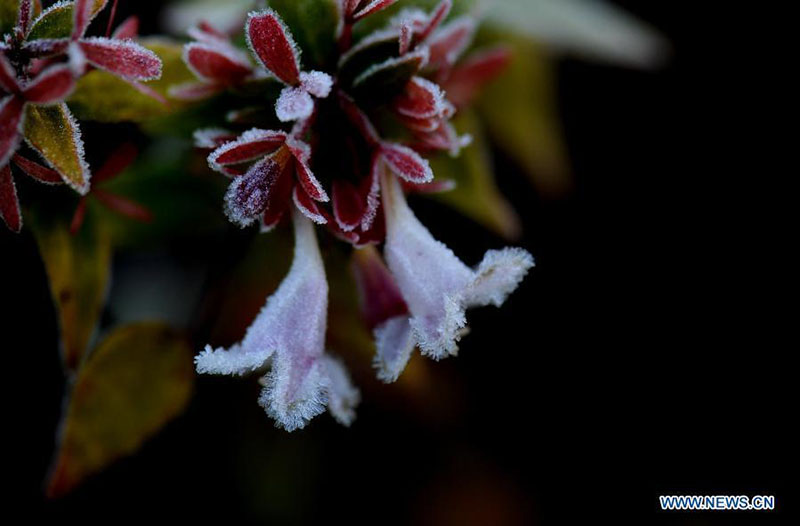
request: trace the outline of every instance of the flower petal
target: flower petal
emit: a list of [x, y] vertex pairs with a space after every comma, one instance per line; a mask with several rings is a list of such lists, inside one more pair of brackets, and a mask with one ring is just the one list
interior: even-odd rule
[[55, 65], [46, 69], [30, 82], [23, 90], [23, 97], [30, 102], [40, 104], [46, 104], [60, 101], [67, 97], [75, 87], [75, 82], [69, 66], [65, 65]]
[[502, 305], [509, 294], [515, 290], [527, 273], [534, 265], [534, 260], [530, 253], [520, 248], [506, 248], [502, 250], [491, 250], [487, 252], [476, 270], [476, 275], [472, 287], [465, 296], [465, 300], [469, 306], [478, 306], [493, 305], [498, 307]]
[[394, 383], [405, 368], [416, 346], [415, 338], [408, 315], [402, 315], [390, 319], [375, 328], [373, 332], [375, 340], [376, 352], [373, 362], [378, 378], [385, 383]]
[[0, 169], [0, 216], [6, 224], [10, 230], [16, 233], [20, 233], [22, 226], [22, 218], [20, 213], [20, 209], [15, 187], [9, 164], [4, 164]]
[[328, 381], [328, 409], [332, 416], [342, 425], [349, 427], [355, 419], [355, 408], [360, 401], [360, 393], [358, 389], [353, 386], [350, 377], [341, 361], [326, 354], [323, 357], [323, 363], [327, 371]]
[[14, 153], [19, 145], [24, 118], [24, 109], [25, 103], [23, 99], [15, 95], [11, 95], [0, 101], [0, 166], [5, 166], [13, 153]]
[[290, 32], [278, 15], [271, 8], [263, 11], [249, 13], [246, 25], [246, 34], [248, 45], [264, 67], [285, 83], [293, 86], [298, 84], [300, 72], [299, 56], [300, 52], [292, 37]]
[[310, 72], [302, 72], [299, 77], [301, 85], [308, 93], [318, 98], [325, 98], [330, 94], [333, 84], [333, 80], [331, 76], [326, 73], [318, 71], [312, 71]]
[[183, 58], [188, 67], [201, 79], [221, 83], [227, 85], [235, 85], [251, 74], [252, 70], [245, 57], [240, 55], [230, 46], [197, 42], [184, 45]]
[[309, 93], [303, 87], [286, 87], [282, 91], [275, 105], [276, 113], [279, 120], [283, 122], [289, 122], [308, 118], [313, 113], [314, 107], [314, 103]]
[[81, 49], [89, 63], [99, 68], [128, 80], [154, 80], [160, 78], [163, 65], [157, 55], [148, 49], [130, 40], [115, 40], [102, 37], [91, 37], [82, 39], [79, 44]]

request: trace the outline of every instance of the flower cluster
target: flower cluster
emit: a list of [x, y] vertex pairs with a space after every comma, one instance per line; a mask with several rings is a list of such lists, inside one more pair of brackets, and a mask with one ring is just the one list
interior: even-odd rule
[[[90, 0], [60, 1], [42, 11], [40, 1], [20, 0], [16, 26], [0, 42], [0, 179], [0, 216], [12, 231], [19, 232], [22, 226], [22, 218], [10, 164], [40, 182], [53, 184], [66, 183], [82, 195], [89, 191], [91, 175], [89, 167], [84, 159], [84, 146], [78, 124], [64, 101], [72, 93], [78, 79], [92, 68], [104, 70], [126, 81], [144, 93], [153, 94], [140, 82], [160, 78], [162, 63], [156, 55], [133, 41], [138, 31], [138, 21], [134, 18], [126, 20], [111, 34], [105, 37], [90, 37], [85, 35], [91, 22], [107, 3]], [[23, 139], [41, 158], [46, 166], [16, 153]], [[64, 33], [58, 30], [62, 20], [71, 20], [71, 29]]]
[[[532, 256], [520, 248], [489, 251], [475, 269], [466, 265], [419, 222], [406, 202], [405, 192], [444, 190], [450, 185], [435, 179], [425, 154], [442, 151], [455, 156], [470, 140], [457, 134], [450, 121], [459, 106], [466, 104], [482, 83], [498, 72], [508, 56], [499, 51], [481, 52], [460, 63], [477, 25], [469, 15], [447, 21], [452, 1], [443, 0], [430, 14], [413, 8], [398, 13], [386, 27], [353, 43], [353, 26], [362, 19], [396, 2], [391, 0], [339, 1], [338, 59], [327, 72], [304, 70], [298, 46], [278, 13], [270, 9], [248, 14], [244, 30], [252, 60], [207, 23], [190, 30], [195, 41], [185, 46], [184, 60], [199, 78], [197, 83], [175, 87], [173, 94], [195, 99], [275, 79], [283, 85], [272, 110], [278, 122], [292, 122], [288, 129], [251, 128], [239, 134], [225, 129], [205, 129], [195, 132], [196, 146], [210, 150], [208, 166], [232, 180], [225, 196], [225, 211], [231, 221], [243, 227], [258, 222], [264, 232], [290, 216], [295, 232], [294, 262], [288, 275], [255, 320], [240, 343], [228, 349], [207, 348], [195, 358], [200, 373], [242, 374], [268, 367], [260, 403], [279, 425], [289, 430], [300, 428], [327, 406], [338, 421], [349, 424], [358, 395], [340, 362], [325, 353], [328, 287], [313, 225], [324, 225], [330, 233], [354, 246], [353, 266], [366, 323], [374, 333], [377, 352], [375, 362], [379, 378], [388, 382], [398, 379], [415, 347], [436, 360], [455, 354], [466, 327], [465, 309], [476, 306], [501, 305], [533, 265]], [[229, 125], [236, 126], [238, 112], [230, 112]], [[458, 99], [447, 98], [450, 87]]]

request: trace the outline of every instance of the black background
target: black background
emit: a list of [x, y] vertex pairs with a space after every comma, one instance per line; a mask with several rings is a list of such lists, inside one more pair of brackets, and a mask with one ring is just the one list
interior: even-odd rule
[[[789, 449], [797, 406], [789, 403], [789, 356], [797, 349], [785, 335], [794, 301], [778, 271], [784, 263], [780, 248], [797, 240], [780, 234], [789, 212], [777, 197], [776, 177], [787, 173], [772, 153], [771, 129], [755, 120], [763, 101], [749, 88], [773, 78], [749, 28], [762, 24], [756, 13], [736, 13], [734, 7], [702, 13], [698, 2], [617, 2], [661, 30], [673, 44], [672, 59], [658, 72], [635, 71], [569, 59], [559, 63], [560, 103], [576, 185], [572, 195], [555, 201], [540, 198], [508, 160], [497, 159], [501, 187], [523, 216], [526, 232], [523, 245], [534, 253], [538, 267], [504, 309], [472, 312], [473, 333], [464, 341], [460, 358], [436, 364], [460, 384], [463, 412], [433, 421], [365, 399], [353, 429], [338, 428], [327, 416], [292, 436], [274, 429], [255, 403], [257, 385], [232, 379], [202, 378], [189, 410], [130, 458], [124, 459], [62, 501], [45, 501], [40, 492], [52, 450], [63, 385], [56, 349], [57, 332], [43, 271], [31, 235], [1, 233], [5, 305], [11, 312], [3, 317], [6, 384], [4, 430], [11, 504], [23, 504], [27, 516], [87, 522], [174, 519], [256, 523], [344, 522], [448, 524], [576, 524], [584, 521], [636, 519], [638, 523], [689, 524], [778, 523], [794, 505], [786, 484], [795, 453]], [[779, 511], [774, 513], [666, 513], [657, 511], [659, 494], [776, 494]], [[471, 262], [499, 240], [435, 206], [418, 200], [419, 216], [441, 222], [431, 230]], [[134, 9], [146, 14], [142, 1]]]

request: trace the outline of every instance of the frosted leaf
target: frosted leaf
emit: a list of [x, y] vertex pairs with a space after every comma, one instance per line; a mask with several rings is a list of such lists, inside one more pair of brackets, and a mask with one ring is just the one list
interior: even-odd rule
[[283, 122], [290, 122], [307, 118], [313, 113], [314, 107], [314, 103], [309, 93], [305, 91], [302, 87], [285, 87], [282, 91], [275, 105], [276, 113], [279, 120]]
[[183, 46], [183, 60], [194, 74], [202, 80], [215, 81], [227, 84], [235, 84], [240, 82], [250, 74], [252, 70], [246, 56], [240, 53], [231, 46], [216, 44], [194, 42]]
[[372, 0], [359, 10], [351, 14], [352, 20], [357, 21], [367, 16], [389, 7], [399, 0]]
[[245, 28], [245, 33], [248, 45], [253, 53], [265, 68], [286, 84], [293, 86], [299, 82], [300, 66], [300, 50], [294, 41], [290, 32], [278, 14], [271, 9], [267, 9], [263, 11], [249, 13]]
[[73, 6], [73, 25], [72, 36], [73, 40], [80, 38], [84, 35], [89, 24], [92, 18], [92, 11], [94, 4], [94, 0], [75, 0]]
[[210, 168], [215, 171], [226, 174], [225, 166], [251, 161], [276, 150], [285, 143], [287, 135], [283, 132], [253, 128], [245, 132], [235, 140], [226, 143], [215, 150], [208, 157], [208, 163]]
[[356, 418], [355, 407], [360, 403], [360, 393], [358, 389], [354, 387], [348, 373], [341, 361], [326, 354], [323, 357], [323, 363], [326, 369], [328, 377], [328, 409], [332, 416], [342, 425], [349, 427]]
[[218, 84], [203, 82], [190, 82], [169, 86], [168, 95], [172, 98], [183, 101], [199, 101], [213, 96], [222, 92], [225, 88], [225, 86]]
[[129, 17], [119, 24], [111, 35], [113, 39], [133, 39], [138, 36], [139, 26], [139, 20], [137, 16], [134, 15]]
[[431, 67], [448, 67], [453, 65], [467, 48], [472, 41], [476, 28], [476, 21], [472, 18], [467, 16], [463, 16], [453, 20], [438, 30], [429, 38], [428, 43], [430, 50], [430, 54], [429, 63]]
[[422, 30], [419, 36], [419, 41], [424, 42], [430, 34], [438, 28], [441, 23], [447, 16], [449, 14], [453, 4], [452, 0], [442, 0], [431, 14], [426, 25]]
[[[290, 138], [288, 144], [290, 149], [295, 156], [296, 161], [295, 165], [296, 175], [299, 182], [305, 192], [311, 199], [321, 202], [328, 202], [329, 198], [321, 184], [311, 171], [307, 163], [309, 156], [308, 152], [303, 154], [304, 150], [299, 150], [299, 154], [297, 148], [291, 144], [300, 142]], [[304, 143], [300, 143], [307, 149], [309, 147]]]
[[12, 162], [23, 172], [30, 177], [44, 184], [53, 185], [63, 184], [64, 182], [61, 176], [57, 172], [38, 163], [25, 158], [16, 153], [12, 158]]
[[380, 154], [387, 167], [398, 176], [408, 181], [418, 183], [430, 182], [433, 178], [433, 173], [427, 160], [423, 159], [419, 154], [410, 148], [396, 143], [382, 143], [380, 149]]
[[0, 101], [0, 167], [6, 166], [11, 156], [16, 150], [20, 142], [24, 121], [24, 109], [25, 103], [23, 99], [16, 95], [10, 95]]
[[341, 229], [346, 232], [352, 231], [361, 224], [363, 215], [366, 209], [366, 204], [356, 187], [348, 181], [339, 179], [333, 180], [333, 211], [336, 222]]
[[333, 85], [333, 80], [331, 76], [326, 73], [318, 71], [312, 71], [310, 72], [302, 72], [299, 77], [302, 88], [312, 95], [318, 98], [325, 98], [329, 95]]
[[397, 112], [402, 115], [418, 119], [425, 119], [435, 117], [443, 117], [452, 111], [452, 107], [448, 103], [442, 90], [437, 84], [421, 77], [415, 76], [408, 82], [404, 91], [395, 101], [394, 106]]
[[16, 76], [16, 72], [4, 54], [0, 52], [0, 89], [1, 89], [8, 93], [16, 93], [19, 88], [18, 82]]
[[372, 77], [388, 70], [392, 70], [413, 62], [418, 62], [417, 68], [421, 69], [429, 62], [429, 49], [426, 47], [421, 47], [416, 50], [399, 57], [393, 57], [379, 63], [373, 65], [357, 76], [353, 82], [353, 86], [357, 87], [365, 82]]
[[362, 218], [361, 229], [365, 231], [370, 229], [375, 219], [380, 203], [380, 173], [383, 168], [381, 157], [378, 153], [374, 153], [371, 161], [369, 187], [366, 200], [366, 209]]
[[376, 354], [373, 360], [373, 365], [376, 369], [378, 378], [385, 383], [391, 383], [397, 380], [408, 362], [416, 344], [408, 315], [402, 315], [390, 319], [375, 328], [373, 332], [376, 346]]
[[38, 104], [45, 104], [58, 102], [64, 99], [71, 93], [75, 86], [75, 82], [69, 66], [64, 65], [55, 65], [46, 69], [30, 82], [23, 90], [23, 96], [27, 101]]
[[388, 28], [386, 29], [381, 29], [373, 32], [361, 39], [357, 44], [353, 46], [340, 56], [338, 63], [339, 69], [354, 56], [360, 53], [364, 50], [371, 47], [379, 42], [398, 39], [400, 35], [398, 29], [394, 28]]
[[409, 51], [413, 37], [413, 25], [411, 20], [405, 19], [400, 23], [399, 30], [399, 55], [404, 55]]
[[300, 186], [295, 186], [292, 196], [295, 206], [302, 214], [315, 223], [320, 224], [327, 224], [327, 219], [316, 203], [307, 194]]
[[13, 180], [9, 164], [5, 164], [0, 167], [0, 217], [6, 224], [10, 230], [16, 233], [20, 233], [22, 226], [22, 219], [14, 181]]
[[380, 137], [376, 129], [367, 116], [350, 97], [342, 92], [339, 92], [339, 102], [341, 107], [350, 121], [359, 131], [370, 146], [378, 145]]
[[194, 131], [193, 134], [194, 146], [198, 148], [210, 149], [219, 147], [228, 142], [231, 142], [235, 137], [231, 131], [220, 128], [202, 128]]
[[89, 37], [81, 40], [79, 44], [88, 62], [97, 67], [128, 80], [155, 80], [161, 77], [162, 63], [158, 56], [150, 50], [130, 40], [117, 40], [100, 37]]
[[34, 9], [34, 4], [33, 0], [20, 0], [19, 5], [17, 23], [14, 29], [24, 36], [26, 35], [31, 25], [33, 19]]
[[232, 222], [242, 227], [246, 227], [256, 221], [266, 209], [272, 187], [281, 175], [284, 167], [271, 157], [266, 157], [249, 168], [247, 173], [233, 180], [228, 189], [225, 196], [225, 213]]
[[87, 59], [80, 46], [79, 42], [74, 41], [69, 43], [67, 50], [68, 62], [70, 69], [75, 77], [80, 77], [86, 72], [87, 66]]
[[382, 182], [387, 231], [384, 255], [411, 314], [410, 324], [418, 345], [424, 354], [439, 359], [457, 353], [457, 344], [466, 325], [465, 311], [466, 307], [490, 304], [500, 305], [508, 294], [515, 289], [533, 263], [531, 256], [520, 248], [489, 252], [476, 271], [469, 268], [446, 246], [433, 238], [429, 231], [421, 224], [407, 205], [398, 181], [390, 175], [384, 175]]

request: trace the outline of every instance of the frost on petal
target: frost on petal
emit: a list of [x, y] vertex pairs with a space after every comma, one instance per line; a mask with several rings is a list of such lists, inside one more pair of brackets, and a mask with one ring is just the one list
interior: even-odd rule
[[22, 227], [22, 218], [20, 213], [20, 209], [15, 187], [10, 168], [8, 164], [4, 164], [0, 169], [0, 216], [11, 231], [16, 233], [20, 232]]
[[80, 47], [89, 63], [99, 68], [128, 80], [154, 80], [161, 77], [162, 62], [154, 52], [130, 40], [116, 40], [100, 37], [91, 37], [80, 40]]
[[271, 8], [260, 12], [251, 12], [248, 16], [245, 33], [249, 47], [265, 68], [286, 84], [295, 85], [299, 82], [300, 69], [299, 56], [300, 52], [292, 37], [290, 32], [278, 15]]
[[246, 227], [258, 219], [266, 209], [271, 189], [284, 170], [285, 165], [278, 162], [272, 157], [267, 157], [256, 163], [243, 175], [233, 180], [228, 189], [225, 196], [225, 211], [228, 218], [234, 223], [242, 227]]
[[382, 143], [380, 149], [381, 156], [389, 169], [398, 176], [410, 182], [419, 183], [430, 182], [433, 178], [433, 174], [428, 161], [424, 159], [416, 152], [405, 146], [394, 143]]
[[373, 365], [377, 371], [378, 378], [385, 383], [391, 383], [396, 381], [405, 368], [416, 346], [416, 342], [408, 315], [402, 315], [390, 319], [375, 328], [373, 332], [376, 346], [376, 354], [373, 360]]
[[286, 87], [282, 91], [275, 105], [276, 113], [279, 120], [283, 122], [289, 122], [308, 118], [313, 113], [314, 107], [314, 103], [309, 93], [303, 87]]
[[234, 85], [245, 79], [251, 72], [251, 68], [246, 59], [229, 46], [195, 42], [184, 46], [183, 56], [184, 61], [200, 79], [213, 81], [228, 85]]
[[13, 153], [16, 151], [20, 141], [24, 114], [23, 112], [25, 104], [23, 99], [15, 95], [11, 95], [0, 101], [0, 166], [5, 166]]
[[329, 95], [333, 85], [333, 80], [331, 76], [326, 73], [318, 71], [312, 71], [310, 72], [302, 72], [299, 77], [301, 86], [310, 94], [318, 98], [325, 98]]
[[411, 315], [411, 327], [419, 346], [425, 354], [438, 359], [457, 352], [457, 343], [466, 324], [465, 309], [472, 306], [501, 305], [509, 293], [516, 288], [533, 264], [533, 259], [526, 251], [516, 248], [488, 252], [476, 270], [470, 269], [446, 246], [432, 237], [430, 233], [414, 216], [407, 204], [398, 181], [390, 176], [383, 176], [384, 207], [386, 211], [387, 237], [384, 251], [387, 263], [402, 293]]
[[483, 306], [491, 304], [498, 307], [502, 305], [509, 294], [515, 290], [527, 273], [534, 265], [534, 260], [530, 253], [520, 248], [506, 248], [502, 250], [489, 250], [476, 270], [476, 276], [473, 284], [465, 299], [469, 306]]
[[328, 409], [332, 416], [342, 425], [349, 427], [356, 418], [355, 407], [360, 403], [360, 392], [353, 384], [345, 367], [341, 361], [326, 354], [322, 360], [327, 372], [328, 380]]
[[26, 100], [33, 103], [42, 104], [57, 102], [67, 97], [74, 88], [75, 84], [70, 68], [65, 65], [56, 65], [50, 67], [42, 72], [23, 89], [23, 95]]

